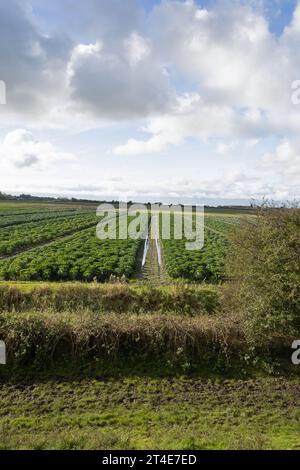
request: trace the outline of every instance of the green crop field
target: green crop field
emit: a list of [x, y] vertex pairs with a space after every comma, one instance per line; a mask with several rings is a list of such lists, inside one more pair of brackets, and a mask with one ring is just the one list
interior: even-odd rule
[[[204, 221], [204, 246], [199, 250], [186, 250], [186, 237], [179, 240], [174, 236], [174, 216], [171, 220], [171, 239], [163, 240], [161, 232], [156, 240], [149, 240], [148, 245], [141, 239], [97, 239], [96, 226], [101, 219], [96, 216], [96, 204], [32, 204], [2, 202], [0, 206], [0, 339], [6, 343], [8, 364], [0, 367], [0, 449], [11, 449], [296, 449], [300, 447], [298, 405], [298, 374], [289, 361], [291, 337], [289, 332], [279, 335], [271, 330], [263, 343], [254, 336], [247, 337], [249, 324], [235, 318], [226, 303], [228, 284], [227, 269], [234, 255], [233, 234], [247, 221], [250, 232], [257, 219], [252, 210], [208, 209]], [[117, 216], [116, 229], [120, 226], [121, 213]], [[295, 289], [289, 303], [298, 298]], [[134, 218], [128, 217], [127, 227]]]
[[[137, 259], [142, 241], [124, 240], [111, 240], [101, 241], [96, 238], [96, 227], [98, 219], [95, 214], [95, 208], [56, 207], [52, 204], [49, 208], [24, 206], [20, 209], [15, 203], [10, 208], [6, 202], [0, 206], [0, 280], [38, 281], [91, 281], [95, 279], [105, 281], [112, 275], [119, 277], [123, 275], [127, 278], [135, 279]], [[232, 228], [239, 220], [235, 212], [230, 219], [228, 212], [224, 218], [222, 212], [219, 217], [215, 214], [205, 217], [205, 244], [201, 250], [189, 251], [185, 249], [185, 240], [163, 240], [162, 245], [166, 272], [171, 279], [182, 279], [199, 282], [205, 281], [215, 283], [223, 280], [226, 251], [228, 243], [227, 236]]]
[[[94, 212], [86, 211], [57, 211], [49, 210], [48, 212], [20, 215], [3, 216], [3, 220], [9, 219], [11, 225], [1, 229], [0, 236], [0, 254], [11, 255], [0, 258], [0, 276], [1, 280], [50, 281], [66, 281], [70, 280], [89, 281], [97, 280], [102, 281], [108, 280], [111, 275], [129, 278], [134, 274], [137, 254], [142, 240], [99, 240], [96, 236], [96, 227], [99, 220]], [[15, 254], [18, 250], [22, 253]]]
[[[186, 244], [187, 240], [184, 236], [182, 240], [175, 239], [172, 236], [170, 240], [164, 240], [163, 242], [166, 266], [168, 272], [171, 277], [175, 279], [182, 278], [188, 280], [201, 282], [202, 281], [210, 282], [214, 283], [222, 281], [224, 277], [224, 266], [228, 242], [227, 236], [233, 224], [226, 223], [221, 220], [209, 217], [205, 217], [204, 246], [199, 250], [186, 250]], [[171, 222], [171, 233], [173, 233], [174, 221], [174, 217]]]

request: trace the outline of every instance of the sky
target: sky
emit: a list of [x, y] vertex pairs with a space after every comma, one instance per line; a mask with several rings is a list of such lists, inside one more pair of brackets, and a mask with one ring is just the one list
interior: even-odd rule
[[0, 0], [0, 79], [6, 88], [6, 104], [0, 104], [0, 191], [15, 194], [23, 193], [84, 198], [184, 202], [190, 200], [217, 203], [246, 203], [264, 198], [283, 201], [300, 199], [300, 99], [294, 99], [300, 84], [300, 30], [300, 1], [292, 0], [76, 0]]

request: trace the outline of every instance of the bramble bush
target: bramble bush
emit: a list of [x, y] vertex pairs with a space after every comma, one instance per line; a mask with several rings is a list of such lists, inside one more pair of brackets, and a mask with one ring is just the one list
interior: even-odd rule
[[300, 209], [296, 207], [285, 207], [279, 208], [263, 206], [257, 210], [257, 217], [245, 220], [237, 226], [231, 237], [229, 253], [226, 264], [228, 277], [231, 281], [228, 285], [224, 308], [229, 309], [243, 328], [249, 341], [258, 345], [263, 345], [270, 336], [285, 337], [299, 335], [300, 317]]

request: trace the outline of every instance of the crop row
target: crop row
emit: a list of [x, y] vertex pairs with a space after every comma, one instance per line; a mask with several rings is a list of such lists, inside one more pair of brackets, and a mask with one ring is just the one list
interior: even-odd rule
[[5, 280], [32, 280], [55, 281], [71, 280], [90, 281], [96, 278], [99, 281], [105, 281], [112, 275], [120, 277], [123, 275], [128, 279], [134, 273], [137, 254], [141, 241], [139, 240], [100, 240], [96, 237], [95, 228], [91, 228], [82, 231], [63, 240], [57, 241], [43, 247], [32, 250], [0, 262], [0, 279]]
[[[186, 239], [184, 236], [181, 241], [173, 238], [163, 241], [164, 251], [164, 258], [168, 274], [173, 278], [181, 278], [196, 281], [219, 282], [224, 278], [224, 273], [225, 259], [228, 243], [226, 236], [214, 232], [206, 228], [204, 231], [204, 245], [202, 249], [194, 250], [186, 250]], [[174, 220], [171, 224], [171, 234], [172, 232]], [[214, 229], [217, 230], [216, 225]]]
[[224, 221], [213, 217], [205, 217], [205, 226], [212, 229], [225, 235], [225, 236], [229, 234], [232, 229], [233, 229], [235, 224], [231, 222]]
[[77, 209], [73, 209], [51, 208], [26, 208], [20, 209], [2, 208], [0, 204], [0, 220], [4, 217], [12, 216], [25, 215], [43, 214], [50, 213], [60, 212], [63, 210], [67, 210], [70, 212], [75, 212], [76, 210]]
[[17, 225], [45, 220], [56, 219], [63, 217], [70, 216], [77, 214], [84, 214], [89, 213], [85, 210], [77, 210], [79, 211], [70, 210], [50, 211], [45, 212], [40, 212], [32, 214], [26, 214], [3, 216], [0, 220], [0, 226], [1, 228], [14, 226]]
[[0, 231], [0, 255], [8, 255], [12, 254], [18, 250], [40, 243], [46, 242], [59, 237], [65, 235], [90, 227], [94, 224], [96, 227], [97, 219], [94, 214], [86, 213], [88, 214], [74, 215], [71, 217], [61, 217], [57, 219], [30, 223], [10, 227], [2, 228]]

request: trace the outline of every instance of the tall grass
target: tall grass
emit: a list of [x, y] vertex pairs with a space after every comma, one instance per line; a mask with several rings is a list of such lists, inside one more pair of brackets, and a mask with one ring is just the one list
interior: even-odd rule
[[137, 288], [127, 284], [118, 283], [88, 286], [79, 283], [72, 285], [62, 285], [58, 287], [38, 287], [26, 292], [16, 287], [0, 286], [0, 311], [20, 312], [30, 310], [53, 310], [58, 312], [69, 311], [77, 312], [83, 309], [94, 312], [137, 313], [169, 313], [192, 316], [202, 314], [211, 314], [215, 312], [219, 303], [219, 297], [217, 288], [178, 284], [166, 287], [153, 287], [145, 285]]

